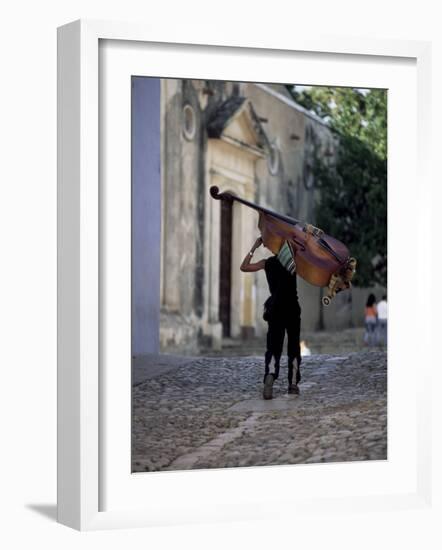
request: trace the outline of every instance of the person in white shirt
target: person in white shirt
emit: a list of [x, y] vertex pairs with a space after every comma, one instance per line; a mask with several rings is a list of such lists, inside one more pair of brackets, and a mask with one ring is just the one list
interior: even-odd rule
[[388, 311], [387, 298], [385, 294], [377, 305], [378, 323], [378, 342], [380, 345], [387, 346], [387, 329]]

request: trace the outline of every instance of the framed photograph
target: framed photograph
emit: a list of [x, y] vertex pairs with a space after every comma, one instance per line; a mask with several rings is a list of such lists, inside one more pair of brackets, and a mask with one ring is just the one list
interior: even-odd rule
[[[372, 510], [427, 506], [431, 495], [428, 364], [416, 366], [407, 341], [424, 350], [429, 339], [431, 256], [421, 237], [428, 233], [431, 184], [426, 170], [431, 106], [428, 97], [430, 47], [428, 43], [368, 40], [341, 37], [313, 40], [298, 38], [263, 49], [260, 44], [194, 44], [183, 38], [159, 36], [137, 25], [79, 20], [59, 29], [58, 48], [58, 349], [58, 521], [80, 530], [259, 518], [335, 510]], [[403, 265], [411, 246], [418, 256], [413, 271]]]

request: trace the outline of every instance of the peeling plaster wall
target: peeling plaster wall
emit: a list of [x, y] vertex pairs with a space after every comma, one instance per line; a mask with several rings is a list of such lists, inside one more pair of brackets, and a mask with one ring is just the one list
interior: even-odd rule
[[[317, 186], [312, 173], [313, 160], [315, 152], [322, 155], [333, 142], [333, 134], [327, 126], [308, 117], [304, 113], [290, 105], [291, 101], [284, 89], [276, 85], [263, 87], [248, 83], [245, 88], [246, 95], [251, 99], [257, 114], [265, 120], [264, 125], [270, 143], [274, 144], [279, 154], [279, 166], [275, 175], [271, 173], [266, 159], [257, 164], [256, 185], [256, 200], [260, 204], [304, 222], [315, 223], [315, 206], [318, 196]], [[298, 291], [302, 312], [303, 329], [314, 330], [320, 326], [321, 296], [320, 289], [312, 286], [298, 278]], [[262, 304], [268, 295], [267, 282], [259, 272], [255, 277], [258, 304]], [[264, 335], [267, 330], [267, 324], [257, 315], [257, 334]], [[328, 316], [327, 328], [334, 328], [333, 316]], [[278, 93], [281, 99], [270, 93], [268, 89]], [[259, 258], [269, 256], [268, 252], [260, 254]], [[258, 312], [261, 313], [262, 307], [257, 307]]]
[[[249, 98], [278, 159], [277, 166], [269, 166], [269, 158], [257, 159], [255, 166], [255, 202], [309, 223], [315, 223], [315, 206], [319, 194], [312, 171], [314, 155], [336, 154], [337, 145], [330, 129], [293, 105], [288, 93], [280, 85], [261, 85], [215, 81], [166, 79], [162, 83], [162, 216], [162, 267], [161, 280], [162, 290], [160, 344], [163, 350], [175, 348], [196, 352], [201, 342], [209, 343], [204, 336], [208, 334], [207, 302], [209, 277], [205, 270], [207, 247], [204, 239], [209, 229], [207, 155], [208, 147], [207, 122], [222, 103], [234, 94]], [[342, 293], [328, 309], [324, 310], [320, 302], [321, 291], [298, 278], [299, 297], [302, 309], [302, 321], [304, 330], [315, 330], [321, 327], [332, 330], [345, 328], [362, 322], [359, 310], [369, 290], [359, 289], [353, 291], [354, 299], [350, 293]], [[263, 336], [268, 326], [262, 319], [262, 304], [269, 295], [265, 275], [261, 273], [240, 275], [252, 278], [252, 288], [255, 299], [255, 335]], [[191, 140], [183, 134], [183, 109], [186, 104], [191, 106], [195, 116], [195, 134]], [[247, 247], [252, 245], [259, 233], [257, 229], [251, 234], [242, 235]], [[256, 254], [255, 260], [266, 257], [270, 254], [261, 248]]]

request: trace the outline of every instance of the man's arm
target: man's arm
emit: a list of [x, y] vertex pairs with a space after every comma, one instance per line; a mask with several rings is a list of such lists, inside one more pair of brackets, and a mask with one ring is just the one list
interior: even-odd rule
[[262, 243], [262, 239], [260, 236], [255, 242], [250, 251], [244, 258], [240, 267], [241, 271], [246, 272], [255, 272], [264, 269], [265, 265], [265, 260], [261, 260], [252, 264], [251, 261], [254, 252]]

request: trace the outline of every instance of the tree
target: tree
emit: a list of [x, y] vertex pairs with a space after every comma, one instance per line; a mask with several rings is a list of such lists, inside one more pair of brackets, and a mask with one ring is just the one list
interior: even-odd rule
[[387, 95], [385, 90], [361, 90], [349, 88], [313, 87], [299, 91], [296, 87], [287, 86], [297, 102], [326, 121], [337, 136], [339, 145], [334, 166], [330, 167], [319, 156], [315, 160], [315, 176], [320, 188], [320, 197], [316, 213], [316, 221], [324, 230], [342, 240], [349, 248], [358, 261], [357, 272], [354, 281], [358, 286], [370, 286], [376, 283], [386, 285], [387, 275]]

